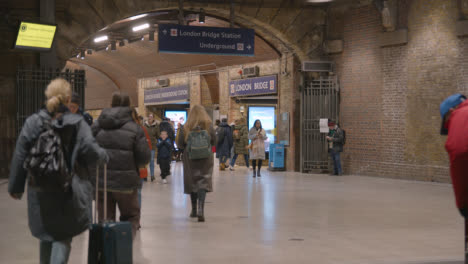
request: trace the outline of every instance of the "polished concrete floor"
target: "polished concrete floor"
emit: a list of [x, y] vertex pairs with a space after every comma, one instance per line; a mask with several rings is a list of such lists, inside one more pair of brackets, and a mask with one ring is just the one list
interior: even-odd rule
[[[173, 163], [173, 174], [168, 185], [146, 182], [143, 191], [142, 228], [134, 241], [134, 263], [217, 263], [309, 263], [326, 264], [331, 263], [388, 264], [407, 263], [417, 264], [442, 263], [446, 264], [463, 263], [463, 223], [455, 208], [451, 185], [352, 176], [307, 175], [303, 174], [265, 171], [261, 179], [253, 179], [245, 168], [239, 168], [234, 172], [216, 172], [214, 176], [214, 192], [208, 195], [206, 209], [206, 223], [199, 223], [189, 218], [190, 202], [188, 197], [183, 194], [182, 165]], [[30, 235], [27, 222], [26, 201], [14, 201], [7, 196], [5, 183], [0, 188], [3, 194], [0, 204], [0, 263], [38, 263], [38, 241]], [[86, 263], [87, 234], [74, 238], [70, 263]]]

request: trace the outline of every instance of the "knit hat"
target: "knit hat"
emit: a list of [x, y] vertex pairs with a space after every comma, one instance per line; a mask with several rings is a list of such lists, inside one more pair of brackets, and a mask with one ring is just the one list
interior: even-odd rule
[[440, 133], [442, 134], [440, 135], [447, 135], [448, 133], [448, 129], [445, 125], [445, 117], [446, 115], [450, 110], [451, 109], [456, 107], [464, 101], [466, 100], [466, 96], [465, 96], [461, 94], [454, 94], [445, 99], [440, 105], [440, 112], [442, 120], [441, 129]]
[[71, 102], [76, 104], [79, 105], [80, 105], [80, 95], [78, 93], [74, 92], [73, 91], [71, 98]]

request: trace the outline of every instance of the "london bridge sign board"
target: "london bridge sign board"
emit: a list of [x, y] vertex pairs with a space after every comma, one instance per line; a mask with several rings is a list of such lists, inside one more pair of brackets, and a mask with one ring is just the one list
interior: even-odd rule
[[159, 44], [159, 52], [164, 53], [176, 53], [199, 54], [231, 55], [240, 56], [254, 56], [254, 51], [255, 33], [253, 29], [228, 28], [212, 27], [188, 26], [169, 24], [160, 24], [158, 36]]
[[231, 97], [260, 95], [273, 94], [277, 93], [277, 75], [272, 75], [270, 76], [266, 76], [255, 78], [233, 80], [229, 82], [229, 91]]

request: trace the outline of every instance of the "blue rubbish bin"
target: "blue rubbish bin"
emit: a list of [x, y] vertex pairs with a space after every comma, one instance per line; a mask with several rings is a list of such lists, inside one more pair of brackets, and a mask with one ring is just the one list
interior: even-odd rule
[[272, 144], [270, 145], [269, 154], [269, 170], [276, 171], [284, 171], [285, 169], [285, 153], [284, 144]]

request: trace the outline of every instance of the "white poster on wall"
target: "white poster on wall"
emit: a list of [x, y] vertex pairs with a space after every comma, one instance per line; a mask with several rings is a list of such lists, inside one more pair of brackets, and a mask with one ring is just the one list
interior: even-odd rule
[[320, 133], [329, 133], [328, 120], [329, 119], [323, 118], [322, 119], [321, 118], [319, 122], [320, 128]]

